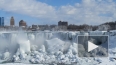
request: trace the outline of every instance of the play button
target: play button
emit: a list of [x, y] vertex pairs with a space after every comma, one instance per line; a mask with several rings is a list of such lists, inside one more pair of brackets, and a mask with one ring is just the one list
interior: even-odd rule
[[89, 41], [88, 42], [88, 52], [89, 52], [97, 48], [99, 47], [93, 43]]
[[87, 36], [82, 35], [78, 36], [78, 57], [108, 57], [108, 36], [107, 35], [103, 35], [99, 36], [101, 35], [97, 36], [90, 35], [88, 36]]

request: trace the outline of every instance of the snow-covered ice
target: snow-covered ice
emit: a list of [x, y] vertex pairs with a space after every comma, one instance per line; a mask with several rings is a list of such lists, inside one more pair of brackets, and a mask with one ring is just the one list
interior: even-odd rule
[[[116, 38], [115, 31], [112, 31], [112, 33], [108, 32], [104, 31], [96, 31], [94, 32], [92, 31], [84, 33], [85, 32], [80, 32], [58, 31], [53, 32], [51, 31], [42, 31], [38, 32], [6, 32], [0, 32], [0, 63], [1, 63], [0, 65], [28, 65], [26, 64], [30, 65], [34, 64], [37, 65], [41, 65], [45, 64], [47, 65], [52, 64], [56, 65], [57, 64], [63, 64], [80, 65], [112, 65], [116, 65], [116, 46], [115, 42]], [[107, 57], [102, 58], [98, 57], [96, 58], [88, 57], [90, 58], [85, 57], [81, 58], [82, 57], [78, 57], [78, 49], [77, 47], [84, 49], [82, 46], [77, 43], [78, 34], [79, 35], [106, 35], [107, 32], [107, 34], [109, 33], [109, 56]]]

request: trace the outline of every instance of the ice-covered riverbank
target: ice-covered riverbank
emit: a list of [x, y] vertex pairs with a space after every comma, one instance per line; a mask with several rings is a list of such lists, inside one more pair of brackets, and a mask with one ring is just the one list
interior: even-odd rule
[[[43, 31], [45, 32], [40, 31], [42, 32], [20, 32], [0, 33], [0, 55], [1, 63], [8, 63], [10, 62], [11, 64], [17, 62], [28, 64], [32, 64], [39, 63], [37, 64], [44, 63], [63, 63], [67, 64], [84, 65], [82, 64], [91, 65], [95, 65], [93, 64], [101, 65], [105, 65], [109, 64], [112, 65], [116, 64], [115, 58], [116, 50], [115, 52], [116, 47], [115, 43], [116, 35], [110, 36], [116, 32], [111, 33], [105, 32], [91, 32], [87, 33], [81, 32], [68, 32], [70, 31], [62, 32], [64, 31], [57, 32]], [[77, 56], [78, 52], [77, 45], [78, 45], [77, 41], [78, 35], [108, 35], [106, 34], [110, 35], [109, 42], [109, 57], [107, 58], [81, 58]]]

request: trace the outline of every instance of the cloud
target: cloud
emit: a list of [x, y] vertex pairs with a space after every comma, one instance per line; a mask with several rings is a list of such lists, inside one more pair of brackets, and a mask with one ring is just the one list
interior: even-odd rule
[[[55, 12], [54, 9], [55, 11], [54, 7], [51, 6], [46, 4], [46, 3], [37, 2], [36, 0], [0, 0], [0, 9], [5, 10], [3, 11], [8, 11], [18, 13], [27, 15], [40, 18], [51, 18], [54, 14], [55, 16]], [[50, 15], [52, 16], [49, 16]]]
[[58, 13], [62, 13], [63, 16], [61, 17], [64, 19], [69, 20], [69, 21], [74, 23], [75, 24], [81, 24], [81, 23], [85, 24], [83, 23], [88, 24], [95, 24], [93, 25], [98, 24], [110, 21], [115, 21], [116, 19], [115, 20], [116, 16], [115, 17], [116, 13], [115, 10], [116, 12], [116, 3], [111, 0], [110, 1], [108, 0], [85, 0], [87, 1], [83, 0], [82, 1], [82, 3], [77, 3], [73, 6], [69, 5], [65, 6], [62, 6], [59, 11], [61, 11]]
[[70, 21], [69, 22], [69, 23], [74, 24], [98, 24], [110, 21], [115, 21], [116, 15], [116, 3], [111, 0], [82, 0], [82, 2], [80, 3], [76, 3], [73, 5], [66, 5], [58, 7], [58, 9], [55, 8], [55, 7], [42, 2], [40, 2], [36, 0], [0, 0], [0, 10], [4, 10], [5, 11], [17, 13], [26, 15], [34, 17], [37, 17], [39, 19], [44, 20], [42, 21], [56, 22], [60, 20]]

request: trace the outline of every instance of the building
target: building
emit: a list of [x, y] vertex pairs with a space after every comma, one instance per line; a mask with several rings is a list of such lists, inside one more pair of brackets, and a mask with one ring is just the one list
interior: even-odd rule
[[0, 26], [4, 26], [4, 17], [0, 17]]
[[2, 17], [2, 26], [4, 26], [4, 17]]
[[36, 25], [32, 25], [32, 31], [36, 31], [38, 26]]
[[59, 30], [67, 30], [68, 24], [68, 22], [64, 21], [60, 21], [59, 20], [58, 25]]
[[10, 20], [10, 26], [14, 26], [15, 25], [15, 21], [13, 15]]
[[36, 31], [39, 30], [39, 29], [38, 25], [32, 25], [32, 31]]
[[2, 26], [1, 22], [3, 22], [1, 20], [2, 18], [0, 16], [0, 26]]
[[63, 21], [59, 21], [58, 24], [58, 26], [68, 26], [68, 22]]
[[49, 26], [47, 25], [38, 25], [39, 29], [40, 30], [44, 31], [45, 30], [49, 30]]
[[27, 25], [25, 21], [21, 20], [19, 23], [19, 27], [26, 27]]

